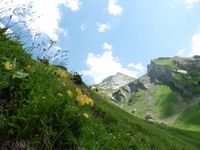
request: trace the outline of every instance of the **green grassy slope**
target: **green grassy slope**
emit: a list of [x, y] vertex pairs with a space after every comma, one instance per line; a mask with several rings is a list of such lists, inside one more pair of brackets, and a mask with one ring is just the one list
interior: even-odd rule
[[3, 149], [65, 149], [122, 149], [145, 150], [198, 150], [200, 147], [200, 133], [196, 132], [191, 132], [172, 128], [154, 123], [148, 123], [142, 120], [136, 118], [130, 115], [116, 106], [106, 98], [94, 92], [84, 84], [80, 84], [78, 76], [70, 74], [64, 69], [60, 67], [53, 66], [32, 60], [29, 55], [25, 53], [20, 43], [16, 41], [7, 38], [1, 28], [0, 33], [0, 148]]
[[189, 130], [200, 131], [200, 119], [198, 119], [200, 115], [200, 103], [196, 105], [195, 105], [190, 109], [181, 114], [178, 118], [176, 122], [176, 126], [180, 128], [184, 128]]
[[[157, 84], [159, 85], [155, 85], [150, 88], [146, 90], [139, 90], [133, 95], [129, 101], [129, 102], [124, 105], [124, 109], [136, 116], [141, 118], [144, 119], [145, 115], [146, 114], [150, 114], [156, 122], [157, 121], [161, 121], [161, 122], [166, 120], [167, 123], [171, 123], [175, 120], [171, 119], [173, 118], [169, 119], [171, 116], [178, 116], [180, 112], [181, 112], [188, 107], [187, 106], [191, 103], [190, 99], [181, 95], [176, 91], [170, 88], [169, 86], [165, 85], [161, 85]], [[133, 114], [132, 111], [135, 110]]]
[[125, 110], [130, 110], [135, 109], [134, 115], [135, 115], [141, 118], [144, 118], [145, 114], [146, 113], [151, 115], [154, 119], [155, 120], [164, 119], [174, 114], [179, 110], [178, 106], [179, 104], [177, 100], [176, 94], [167, 86], [161, 85], [156, 85], [151, 88], [147, 90], [139, 90], [130, 100], [125, 107]]

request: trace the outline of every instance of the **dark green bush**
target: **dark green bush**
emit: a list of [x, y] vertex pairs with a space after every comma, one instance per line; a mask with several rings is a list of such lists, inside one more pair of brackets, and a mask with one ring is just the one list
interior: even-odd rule
[[79, 85], [83, 84], [83, 82], [81, 76], [81, 75], [76, 72], [74, 73], [73, 73], [71, 78], [74, 82], [75, 84]]

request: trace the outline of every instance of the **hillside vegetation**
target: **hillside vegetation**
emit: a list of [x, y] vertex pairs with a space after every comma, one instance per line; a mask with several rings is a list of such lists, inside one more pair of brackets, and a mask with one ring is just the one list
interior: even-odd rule
[[0, 148], [3, 149], [122, 149], [145, 150], [199, 150], [200, 146], [200, 133], [181, 130], [154, 123], [148, 123], [130, 115], [116, 106], [104, 97], [93, 91], [84, 84], [78, 74], [70, 74], [65, 68], [58, 66], [54, 66], [43, 63], [39, 61], [32, 60], [30, 56], [23, 49], [23, 47], [17, 40], [8, 38], [5, 33], [6, 30], [0, 28]]

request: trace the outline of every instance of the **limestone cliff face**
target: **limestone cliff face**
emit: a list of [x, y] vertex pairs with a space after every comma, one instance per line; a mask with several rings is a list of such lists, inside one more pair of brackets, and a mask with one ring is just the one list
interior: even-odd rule
[[152, 61], [150, 65], [147, 66], [147, 74], [150, 78], [151, 82], [156, 82], [154, 81], [159, 80], [173, 82], [173, 79], [171, 70], [169, 66], [165, 65], [158, 65], [156, 64]]
[[147, 74], [149, 77], [151, 81], [151, 82], [156, 83], [158, 81], [159, 81], [163, 84], [169, 84], [173, 87], [174, 87], [178, 90], [184, 94], [189, 96], [191, 95], [190, 91], [187, 90], [189, 89], [185, 89], [185, 88], [181, 83], [180, 81], [175, 79], [173, 75], [173, 72], [177, 71], [172, 67], [171, 67], [168, 65], [162, 64], [164, 65], [160, 64], [156, 64], [153, 60], [149, 66], [148, 64], [148, 70]]

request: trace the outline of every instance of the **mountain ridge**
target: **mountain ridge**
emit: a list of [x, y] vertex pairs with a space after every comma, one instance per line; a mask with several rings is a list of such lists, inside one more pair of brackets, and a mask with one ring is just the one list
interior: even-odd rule
[[92, 85], [92, 88], [97, 90], [103, 94], [105, 94], [107, 96], [112, 98], [112, 93], [116, 92], [119, 88], [135, 80], [136, 79], [132, 77], [120, 72], [118, 72], [114, 75], [109, 76], [103, 80], [102, 81], [101, 83], [94, 85]]
[[94, 86], [97, 86], [101, 88], [106, 88], [111, 87], [115, 89], [116, 89], [127, 84], [128, 83], [129, 83], [135, 80], [135, 78], [129, 76], [123, 73], [119, 72], [118, 72], [114, 75], [112, 75], [108, 77], [103, 80], [102, 81], [102, 82]]

